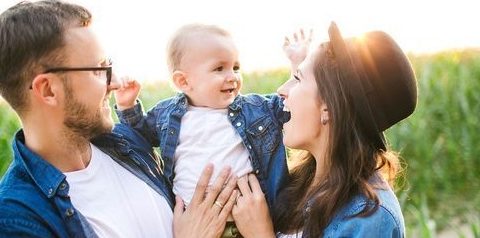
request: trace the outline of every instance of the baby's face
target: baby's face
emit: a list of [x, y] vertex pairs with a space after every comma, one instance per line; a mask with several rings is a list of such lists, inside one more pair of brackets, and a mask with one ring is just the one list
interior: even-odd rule
[[233, 102], [242, 86], [242, 78], [240, 72], [240, 64], [238, 58], [238, 52], [231, 38], [224, 36], [209, 34], [194, 40], [187, 48], [181, 63], [183, 71], [190, 87], [185, 92], [193, 106], [216, 108], [225, 108]]

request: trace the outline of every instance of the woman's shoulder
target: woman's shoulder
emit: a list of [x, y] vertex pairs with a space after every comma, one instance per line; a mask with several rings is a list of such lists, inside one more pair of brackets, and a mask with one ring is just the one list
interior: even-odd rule
[[336, 237], [340, 236], [355, 237], [404, 237], [404, 222], [403, 217], [398, 200], [391, 189], [386, 188], [384, 189], [376, 189], [380, 202], [378, 209], [368, 216], [353, 216], [363, 210], [367, 206], [373, 205], [373, 201], [368, 200], [367, 198], [361, 195], [356, 196], [339, 211], [325, 231], [325, 237]]

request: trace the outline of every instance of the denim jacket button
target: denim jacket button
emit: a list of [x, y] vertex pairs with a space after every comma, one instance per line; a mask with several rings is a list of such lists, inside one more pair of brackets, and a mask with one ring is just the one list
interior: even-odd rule
[[61, 183], [60, 187], [58, 188], [61, 190], [67, 189], [65, 188], [67, 187], [66, 183]]
[[51, 188], [49, 188], [48, 193], [50, 195], [52, 195], [53, 191], [53, 189]]
[[255, 174], [260, 174], [258, 173], [260, 172], [258, 168], [255, 172]]
[[234, 115], [234, 113], [230, 112], [229, 115], [231, 117], [235, 116]]
[[236, 125], [238, 127], [240, 127], [242, 125], [241, 122], [237, 122]]
[[173, 135], [175, 134], [175, 130], [171, 129], [173, 130], [170, 130], [170, 134]]
[[68, 208], [65, 213], [66, 216], [69, 217], [73, 215], [74, 213], [74, 212], [73, 208]]
[[249, 148], [247, 149], [252, 149], [252, 146], [250, 145], [246, 146]]
[[262, 131], [264, 129], [263, 126], [259, 126], [258, 129], [260, 131]]

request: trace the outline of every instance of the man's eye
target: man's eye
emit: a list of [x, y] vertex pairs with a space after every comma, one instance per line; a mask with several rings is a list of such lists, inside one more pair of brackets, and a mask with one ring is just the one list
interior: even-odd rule
[[104, 70], [94, 70], [93, 73], [95, 76], [102, 76], [102, 75], [104, 72]]
[[301, 81], [299, 77], [295, 75], [293, 75], [294, 79], [298, 82], [300, 82]]

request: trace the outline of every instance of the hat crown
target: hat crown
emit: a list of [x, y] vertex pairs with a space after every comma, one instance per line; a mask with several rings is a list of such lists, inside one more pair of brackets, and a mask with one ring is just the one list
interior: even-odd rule
[[398, 122], [412, 114], [416, 106], [417, 96], [416, 78], [408, 58], [393, 39], [387, 34], [381, 31], [369, 32], [358, 38], [343, 39], [335, 23], [332, 23], [329, 29], [330, 43], [338, 68], [342, 83], [346, 86], [348, 93], [351, 97], [355, 112], [368, 136], [382, 149], [386, 148], [385, 141], [382, 132]]
[[415, 75], [411, 65], [407, 57], [393, 39], [386, 32], [377, 31], [366, 33], [362, 38], [356, 38], [346, 39], [347, 51], [349, 51], [354, 62], [354, 70], [359, 74], [364, 95], [367, 99], [369, 106], [377, 127], [379, 131], [383, 131], [412, 114], [416, 106], [417, 98], [417, 91]]

